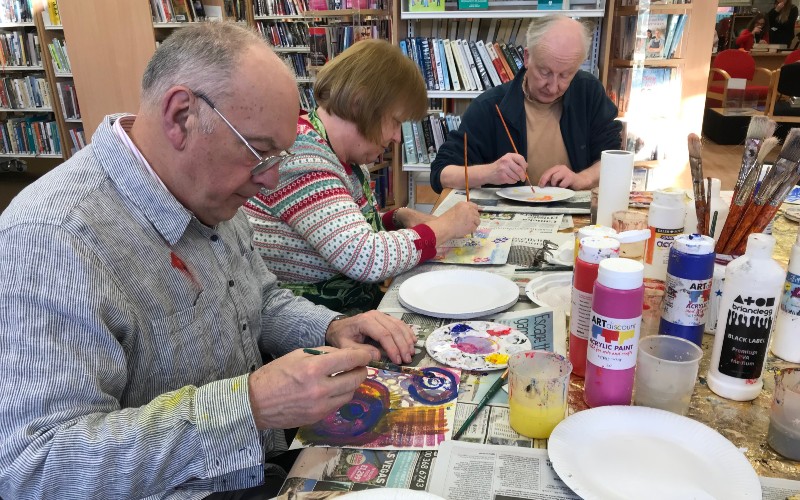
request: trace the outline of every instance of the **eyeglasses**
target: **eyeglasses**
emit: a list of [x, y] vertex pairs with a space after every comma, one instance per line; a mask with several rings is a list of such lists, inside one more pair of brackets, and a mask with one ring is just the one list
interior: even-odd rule
[[193, 92], [195, 96], [205, 102], [226, 124], [230, 129], [249, 150], [259, 162], [251, 169], [251, 176], [256, 176], [261, 173], [276, 166], [282, 161], [292, 155], [290, 151], [282, 151], [275, 155], [264, 157], [257, 152], [256, 150], [216, 107], [208, 97], [201, 93]]

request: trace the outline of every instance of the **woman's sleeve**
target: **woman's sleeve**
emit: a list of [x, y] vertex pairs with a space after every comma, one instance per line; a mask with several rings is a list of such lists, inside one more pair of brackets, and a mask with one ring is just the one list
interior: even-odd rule
[[435, 237], [428, 226], [418, 226], [412, 229], [375, 232], [364, 216], [347, 187], [338, 176], [324, 169], [320, 169], [292, 178], [268, 196], [266, 201], [275, 215], [279, 217], [316, 250], [330, 265], [349, 278], [363, 282], [379, 282], [410, 269], [426, 258], [431, 258], [430, 239], [435, 249]]

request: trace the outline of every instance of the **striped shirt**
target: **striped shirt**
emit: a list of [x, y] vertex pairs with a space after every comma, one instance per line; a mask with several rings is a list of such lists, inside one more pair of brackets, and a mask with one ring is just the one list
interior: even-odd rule
[[24, 190], [0, 217], [0, 387], [0, 496], [4, 498], [201, 498], [213, 491], [245, 488], [262, 483], [265, 454], [286, 448], [282, 431], [257, 431], [248, 398], [248, 373], [262, 366], [262, 352], [278, 356], [300, 347], [324, 344], [324, 333], [335, 313], [280, 289], [251, 244], [252, 232], [243, 213], [213, 228], [203, 225], [167, 191], [112, 129], [113, 116], [102, 121], [89, 146]]

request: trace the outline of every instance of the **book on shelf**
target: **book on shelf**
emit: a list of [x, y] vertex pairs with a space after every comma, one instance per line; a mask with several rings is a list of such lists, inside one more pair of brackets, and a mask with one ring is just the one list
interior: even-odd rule
[[54, 68], [56, 73], [71, 73], [71, 68], [66, 47], [63, 41], [55, 37], [52, 42], [47, 46], [50, 53]]
[[30, 75], [22, 78], [12, 78], [8, 77], [0, 79], [0, 107], [10, 109], [52, 108], [49, 87], [46, 80], [43, 76]]
[[488, 0], [458, 0], [458, 10], [488, 10]]
[[563, 0], [537, 0], [537, 10], [563, 10], [566, 8]]
[[38, 35], [32, 32], [12, 31], [0, 34], [0, 60], [3, 66], [22, 66], [35, 67], [42, 66]]
[[27, 155], [42, 154], [61, 154], [61, 147], [56, 124], [47, 114], [22, 117], [12, 117], [5, 121], [0, 129], [0, 147], [3, 154], [23, 154]]
[[647, 27], [647, 37], [645, 40], [645, 54], [647, 58], [664, 58], [665, 39], [668, 29], [669, 15], [665, 14], [654, 14], [650, 13], [649, 20]]
[[425, 164], [433, 161], [438, 150], [445, 141], [449, 132], [457, 129], [460, 124], [460, 116], [450, 114], [432, 113], [418, 121], [404, 122], [401, 127], [404, 163], [420, 163]]
[[29, 0], [0, 0], [0, 23], [17, 23], [30, 22], [33, 20]]
[[70, 138], [72, 142], [72, 150], [77, 151], [81, 149], [86, 146], [85, 135], [83, 128], [77, 128], [75, 129], [69, 129]]
[[42, 20], [45, 27], [56, 26], [60, 26], [61, 22], [57, 0], [37, 0], [41, 6], [42, 16]]
[[445, 9], [445, 0], [408, 0], [409, 12], [443, 12]]

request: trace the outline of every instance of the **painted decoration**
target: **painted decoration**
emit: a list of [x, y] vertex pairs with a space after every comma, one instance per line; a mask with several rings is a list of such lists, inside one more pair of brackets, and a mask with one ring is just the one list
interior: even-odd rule
[[499, 230], [493, 230], [487, 227], [480, 227], [471, 235], [473, 237], [452, 239], [437, 247], [437, 254], [432, 260], [436, 262], [459, 264], [484, 265], [501, 265], [507, 262], [512, 243], [512, 237]]
[[426, 348], [430, 356], [440, 363], [456, 368], [471, 370], [492, 370], [506, 368], [509, 355], [522, 351], [531, 349], [531, 344], [526, 335], [521, 332], [503, 324], [484, 321], [468, 321], [446, 325], [432, 332], [426, 340]]
[[368, 368], [368, 377], [359, 387], [350, 401], [318, 422], [299, 428], [291, 449], [311, 446], [330, 447], [354, 447], [368, 449], [434, 449], [443, 441], [452, 435], [455, 416], [455, 408], [461, 371], [442, 367], [431, 367], [421, 368], [424, 376]]

